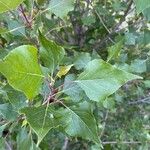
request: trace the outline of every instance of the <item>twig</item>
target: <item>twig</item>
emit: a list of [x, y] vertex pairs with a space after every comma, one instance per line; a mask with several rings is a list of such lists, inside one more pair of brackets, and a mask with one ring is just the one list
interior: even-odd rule
[[137, 141], [117, 141], [119, 142], [115, 141], [105, 141], [107, 142], [102, 142], [103, 145], [112, 144], [120, 144], [118, 143], [123, 144], [141, 144], [141, 142]]
[[130, 2], [123, 16], [120, 20], [119, 22], [114, 29], [114, 31], [117, 31], [120, 25], [125, 21], [126, 17], [128, 14], [133, 3], [133, 0], [130, 0]]
[[120, 20], [118, 24], [116, 26], [115, 24], [115, 28], [114, 26], [110, 33], [99, 42], [99, 41], [94, 44], [94, 49], [96, 49], [103, 46], [103, 45], [109, 38], [113, 38], [111, 37], [113, 36], [120, 31], [119, 28], [121, 24], [125, 21], [125, 19], [129, 12], [133, 3], [133, 0], [130, 0], [129, 4], [123, 16]]
[[68, 137], [66, 137], [64, 143], [64, 144], [61, 150], [67, 150], [68, 143], [69, 141]]
[[[104, 22], [102, 18], [97, 11], [97, 10], [94, 9], [94, 10], [100, 21], [108, 33], [110, 34], [111, 32], [108, 28]], [[113, 39], [110, 38], [112, 37], [107, 38], [113, 43], [115, 44], [115, 41], [114, 43]]]
[[100, 136], [101, 138], [104, 133], [106, 124], [106, 123], [108, 116], [108, 112], [107, 110], [104, 120], [103, 128], [101, 132]]
[[150, 97], [147, 97], [145, 98], [131, 102], [127, 103], [130, 105], [139, 104], [143, 103], [146, 104], [150, 104]]
[[22, 14], [25, 20], [27, 25], [29, 26], [27, 27], [31, 27], [31, 23], [26, 15], [24, 11], [24, 9], [21, 3], [20, 7], [20, 11]]
[[53, 28], [48, 31], [47, 32], [45, 35], [46, 36], [52, 32], [52, 31], [60, 29], [71, 26], [69, 25], [63, 25], [65, 26], [57, 27]]
[[5, 140], [6, 148], [8, 150], [12, 150], [12, 148], [8, 142], [6, 141]]
[[105, 24], [99, 13], [98, 13], [96, 9], [94, 9], [94, 10], [100, 21], [109, 34], [111, 33], [111, 32]]

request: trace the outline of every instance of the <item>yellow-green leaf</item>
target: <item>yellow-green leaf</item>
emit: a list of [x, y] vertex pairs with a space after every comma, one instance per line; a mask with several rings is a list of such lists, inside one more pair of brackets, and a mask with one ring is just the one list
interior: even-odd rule
[[69, 65], [67, 66], [60, 66], [60, 70], [58, 71], [57, 76], [60, 78], [68, 73], [71, 68], [73, 65]]
[[32, 99], [38, 94], [42, 81], [43, 77], [41, 69], [38, 63], [37, 50], [35, 47], [28, 45], [25, 45], [18, 47], [13, 50], [2, 60], [0, 60], [0, 72], [7, 78], [10, 85], [17, 90], [24, 92], [28, 99]]
[[20, 4], [24, 1], [22, 0], [0, 0], [0, 13], [2, 13], [7, 11], [12, 10], [18, 7], [16, 6], [20, 6], [18, 5]]

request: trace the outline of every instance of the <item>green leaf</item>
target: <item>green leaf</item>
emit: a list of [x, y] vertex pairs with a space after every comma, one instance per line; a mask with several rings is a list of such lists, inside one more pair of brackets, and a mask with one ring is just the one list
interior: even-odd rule
[[17, 118], [18, 114], [14, 109], [11, 104], [5, 103], [7, 104], [1, 104], [0, 107], [0, 114], [4, 117], [2, 118], [6, 119], [10, 121], [13, 121]]
[[36, 1], [38, 5], [42, 5], [47, 1], [45, 0], [36, 0]]
[[54, 42], [47, 39], [39, 32], [39, 39], [41, 44], [40, 53], [40, 57], [44, 65], [45, 66], [49, 68], [51, 73], [52, 73], [53, 75], [54, 71], [59, 64], [60, 62], [63, 58], [65, 54], [64, 48], [60, 46], [59, 46]]
[[69, 65], [67, 66], [60, 66], [60, 68], [57, 74], [58, 77], [60, 78], [68, 73], [71, 68], [73, 65]]
[[144, 84], [146, 88], [150, 88], [150, 80], [146, 80], [145, 79]]
[[143, 40], [145, 41], [143, 41], [145, 45], [146, 45], [150, 44], [150, 30], [144, 30], [144, 39]]
[[17, 90], [24, 92], [28, 99], [32, 99], [33, 98], [38, 94], [40, 86], [41, 86], [42, 80], [44, 76], [42, 74], [41, 69], [38, 63], [37, 50], [35, 47], [28, 45], [25, 45], [18, 47], [13, 50], [2, 60], [0, 60], [0, 72], [7, 78], [10, 85]]
[[150, 12], [150, 7], [146, 8], [143, 12], [143, 14], [146, 20], [149, 21], [150, 21], [150, 14], [149, 16]]
[[131, 67], [131, 71], [135, 73], [141, 73], [146, 72], [147, 68], [146, 66], [146, 62], [147, 60], [136, 59], [131, 62], [131, 66], [129, 67]]
[[2, 89], [7, 92], [7, 94], [9, 101], [17, 112], [20, 110], [18, 109], [20, 109], [27, 106], [26, 98], [24, 94], [22, 92], [14, 90], [11, 86], [7, 85]]
[[87, 64], [87, 63], [91, 61], [91, 57], [89, 53], [79, 52], [81, 53], [77, 53], [75, 57], [74, 65], [77, 70], [84, 69]]
[[88, 13], [88, 16], [86, 15], [82, 17], [82, 21], [84, 25], [89, 26], [94, 23], [95, 23], [96, 19], [94, 15], [92, 14], [89, 15]]
[[53, 128], [57, 128], [58, 126], [57, 121], [56, 123], [55, 113], [54, 109], [51, 107], [39, 106], [41, 107], [28, 107], [21, 109], [21, 111], [20, 112], [26, 115], [26, 118], [29, 124], [36, 134], [37, 134], [38, 138], [38, 143], [36, 144], [40, 145], [39, 144], [49, 131], [49, 130]]
[[104, 100], [103, 103], [104, 108], [109, 109], [110, 109], [110, 110], [114, 108], [115, 104], [115, 100], [112, 98], [108, 98]]
[[8, 32], [9, 30], [5, 28], [0, 27], [0, 34], [2, 34]]
[[26, 118], [32, 129], [34, 130], [38, 137], [38, 145], [49, 131], [50, 130], [53, 128], [58, 128], [56, 127], [62, 126], [62, 127], [67, 134], [71, 136], [76, 136], [91, 140], [97, 143], [99, 143], [99, 140], [97, 130], [96, 122], [92, 113], [92, 107], [86, 102], [84, 103], [78, 107], [70, 107], [70, 108], [66, 106], [66, 109], [59, 109], [55, 110], [52, 106], [46, 106], [48, 107], [43, 106], [37, 107], [32, 107], [23, 108], [21, 111], [22, 114], [23, 112], [26, 116]]
[[19, 5], [20, 4], [24, 1], [22, 0], [12, 0], [14, 1], [10, 0], [0, 0], [0, 13], [2, 13], [7, 11], [12, 10], [18, 7]]
[[137, 36], [133, 33], [126, 33], [125, 36], [125, 44], [128, 45], [135, 45], [136, 43]]
[[65, 79], [63, 88], [63, 92], [69, 96], [70, 96], [70, 99], [74, 102], [78, 102], [82, 99], [84, 94], [82, 89], [78, 86], [78, 84], [74, 82], [74, 81], [76, 77], [74, 74], [70, 74], [66, 76]]
[[61, 18], [65, 18], [63, 17], [67, 16], [68, 12], [73, 10], [74, 8], [74, 0], [51, 0], [49, 6], [49, 8], [48, 9], [57, 16]]
[[138, 14], [142, 12], [146, 9], [150, 7], [150, 0], [134, 0], [136, 5], [137, 12]]
[[25, 128], [21, 128], [21, 129], [17, 136], [17, 150], [40, 150], [37, 146], [36, 148], [36, 144], [33, 142], [31, 133], [30, 132], [29, 134]]
[[108, 48], [108, 56], [107, 61], [110, 61], [111, 59], [115, 59], [115, 60], [119, 57], [121, 49], [123, 45], [123, 41], [122, 40], [120, 41], [114, 45]]
[[6, 148], [5, 145], [6, 147], [5, 143], [5, 139], [4, 138], [0, 138], [0, 150], [6, 150]]
[[[9, 29], [9, 31], [13, 31], [12, 34], [16, 36], [21, 36], [27, 34], [25, 33], [25, 27], [22, 27], [22, 23], [15, 20], [10, 20], [10, 19], [7, 19], [8, 29]], [[17, 28], [18, 28], [17, 30], [14, 31], [13, 30]], [[18, 28], [18, 27], [21, 27], [21, 28]]]
[[104, 61], [99, 59], [96, 59], [88, 63], [86, 70], [82, 73], [80, 75], [76, 81], [75, 81], [85, 92], [88, 97], [92, 100], [97, 102], [103, 100], [112, 94], [119, 89], [122, 85], [131, 80], [136, 79], [142, 79], [141, 77], [134, 75], [118, 69], [109, 64]]
[[62, 116], [65, 116], [61, 119], [63, 119], [63, 121], [61, 121], [66, 123], [66, 128], [64, 129], [67, 134], [71, 136], [82, 137], [83, 139], [87, 139], [95, 142], [96, 143], [100, 143], [100, 140], [99, 140], [97, 128], [96, 121], [92, 112], [92, 108], [91, 105], [86, 102], [83, 103], [79, 105], [81, 106], [77, 107], [67, 107], [67, 109], [61, 110]]

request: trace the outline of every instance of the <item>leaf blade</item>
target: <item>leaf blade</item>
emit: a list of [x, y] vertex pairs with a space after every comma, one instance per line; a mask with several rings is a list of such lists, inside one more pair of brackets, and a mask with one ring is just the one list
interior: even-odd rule
[[37, 95], [42, 82], [43, 76], [41, 69], [38, 63], [37, 53], [37, 49], [35, 47], [28, 45], [22, 45], [24, 46], [20, 46], [11, 51], [3, 60], [0, 60], [0, 72], [7, 78], [9, 83], [14, 89], [24, 92], [28, 99], [31, 99]]
[[131, 80], [136, 79], [141, 79], [141, 77], [134, 75], [118, 69], [109, 64], [104, 61], [99, 59], [96, 59], [88, 63], [86, 70], [82, 73], [79, 76], [75, 82], [83, 89], [88, 97], [92, 100], [97, 102], [102, 100], [106, 98], [112, 94], [119, 89], [122, 85]]
[[37, 145], [39, 145], [42, 140], [46, 135], [52, 128], [57, 128], [58, 126], [57, 121], [56, 123], [54, 116], [55, 118], [55, 112], [53, 108], [51, 107], [49, 107], [45, 108], [45, 106], [42, 106], [38, 107], [27, 107], [20, 110], [20, 113], [22, 113], [26, 115], [27, 121], [33, 130], [37, 135], [38, 137], [38, 141]]
[[59, 46], [54, 42], [47, 39], [39, 32], [39, 39], [41, 44], [40, 53], [41, 59], [43, 62], [45, 66], [49, 68], [51, 73], [52, 73], [53, 75], [54, 71], [59, 64], [60, 62], [63, 58], [65, 54], [65, 51], [63, 47]]
[[24, 1], [22, 0], [13, 0], [15, 1], [7, 0], [0, 0], [0, 5], [1, 5], [0, 9], [0, 13], [6, 12], [7, 11], [12, 10], [19, 6], [19, 4], [20, 4]]
[[63, 19], [66, 15], [67, 17], [68, 12], [73, 10], [74, 6], [74, 0], [51, 0], [49, 7], [49, 10], [57, 16]]

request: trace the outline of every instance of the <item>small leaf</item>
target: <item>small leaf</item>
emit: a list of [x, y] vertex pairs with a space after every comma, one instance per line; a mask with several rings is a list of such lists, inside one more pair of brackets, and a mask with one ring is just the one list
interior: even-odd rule
[[18, 7], [19, 5], [20, 4], [24, 1], [22, 0], [12, 0], [14, 1], [10, 0], [0, 0], [0, 13], [2, 13], [7, 11], [12, 10]]
[[67, 17], [68, 12], [73, 10], [74, 8], [74, 0], [51, 0], [49, 6], [49, 8], [48, 9], [57, 16], [63, 19], [66, 15]]
[[135, 45], [136, 43], [137, 36], [133, 33], [126, 33], [125, 36], [125, 44], [128, 45]]
[[131, 80], [136, 79], [142, 79], [141, 77], [134, 75], [118, 69], [109, 64], [104, 61], [99, 59], [96, 59], [88, 63], [86, 70], [82, 73], [80, 75], [76, 81], [75, 82], [84, 90], [86, 94], [90, 99], [98, 102], [99, 101], [103, 100], [118, 90], [122, 85]]
[[60, 68], [57, 74], [58, 77], [60, 78], [68, 73], [71, 68], [73, 65], [69, 65], [67, 66], [60, 66]]
[[77, 70], [84, 69], [87, 64], [87, 63], [91, 61], [91, 57], [89, 53], [85, 53], [81, 52], [79, 53], [77, 53], [77, 55], [75, 57], [74, 65]]
[[146, 72], [147, 68], [146, 66], [146, 62], [147, 60], [136, 59], [131, 62], [131, 66], [129, 67], [131, 67], [131, 71], [135, 73], [141, 73]]
[[53, 128], [57, 128], [58, 126], [57, 122], [56, 121], [57, 119], [55, 117], [55, 112], [53, 108], [51, 107], [40, 106], [41, 107], [34, 107], [30, 108], [32, 107], [28, 107], [21, 109], [21, 111], [20, 112], [26, 115], [26, 117], [27, 121], [36, 134], [37, 134], [38, 138], [38, 143], [36, 144], [40, 145], [39, 144], [49, 131], [50, 130]]
[[49, 68], [51, 73], [53, 74], [56, 68], [59, 64], [60, 62], [63, 58], [65, 54], [64, 48], [60, 46], [59, 46], [54, 42], [47, 39], [39, 32], [39, 39], [41, 43], [40, 53], [40, 57], [42, 61], [44, 64], [44, 66]]
[[117, 59], [120, 54], [121, 49], [123, 45], [123, 41], [122, 40], [120, 41], [114, 45], [108, 48], [108, 55], [107, 62], [111, 60], [112, 59]]
[[36, 1], [38, 5], [42, 5], [47, 1], [45, 0], [36, 0]]
[[9, 31], [8, 29], [0, 27], [0, 34], [3, 34]]
[[81, 18], [84, 25], [89, 26], [94, 23], [95, 23], [96, 19], [94, 15], [92, 14], [89, 15], [88, 13], [88, 16], [86, 15]]
[[150, 80], [146, 80], [145, 79], [144, 84], [146, 88], [150, 88]]
[[9, 84], [17, 90], [24, 92], [28, 99], [32, 99], [33, 98], [38, 94], [40, 86], [41, 86], [42, 80], [44, 76], [42, 74], [41, 69], [38, 63], [37, 53], [37, 49], [35, 47], [28, 45], [24, 45], [19, 47], [18, 47], [10, 52], [3, 60], [0, 60], [0, 71], [8, 80]]

